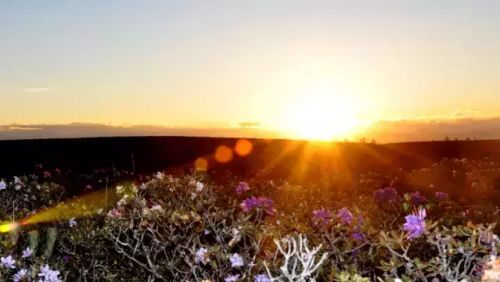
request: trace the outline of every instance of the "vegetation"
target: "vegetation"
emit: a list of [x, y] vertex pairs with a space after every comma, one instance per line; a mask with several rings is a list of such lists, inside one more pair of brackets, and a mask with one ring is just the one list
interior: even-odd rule
[[[104, 197], [67, 195], [61, 171], [52, 170], [0, 181], [0, 216], [6, 223], [7, 232], [1, 235], [0, 274], [2, 281], [273, 281], [480, 281], [488, 264], [495, 259], [500, 248], [497, 223], [500, 210], [495, 202], [476, 204], [474, 200], [496, 196], [495, 179], [500, 176], [500, 166], [489, 161], [444, 160], [430, 168], [405, 172], [398, 175], [371, 173], [349, 175], [349, 190], [340, 184], [346, 177], [332, 174], [326, 179], [317, 179], [324, 184], [305, 187], [277, 181], [228, 178], [225, 184], [214, 183], [206, 173], [195, 173], [176, 177], [160, 173], [133, 181], [120, 181], [119, 177], [100, 174], [102, 178], [115, 180], [108, 183], [109, 189], [92, 192], [95, 188], [88, 187], [87, 195], [99, 195]], [[471, 201], [459, 198], [465, 193], [439, 187], [450, 187], [449, 177], [464, 181], [470, 186]], [[410, 187], [402, 180], [419, 178], [421, 186]], [[130, 179], [130, 174], [124, 173], [122, 179]], [[418, 193], [410, 188], [422, 188]], [[424, 181], [433, 180], [432, 186]]]

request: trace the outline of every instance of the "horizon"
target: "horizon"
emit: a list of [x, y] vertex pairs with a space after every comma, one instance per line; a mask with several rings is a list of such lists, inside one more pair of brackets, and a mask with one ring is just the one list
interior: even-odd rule
[[[192, 129], [192, 134], [213, 129], [205, 135], [225, 135], [224, 130], [253, 130], [249, 137], [283, 136], [296, 139], [333, 140], [368, 138], [399, 141], [451, 137], [499, 138], [495, 132], [500, 126], [488, 121], [498, 117], [500, 86], [495, 75], [500, 72], [500, 64], [495, 60], [500, 48], [500, 21], [494, 13], [500, 2], [486, 1], [421, 1], [381, 2], [303, 1], [242, 2], [220, 1], [199, 4], [189, 1], [175, 1], [166, 3], [123, 1], [87, 1], [83, 3], [51, 1], [37, 2], [0, 2], [0, 59], [3, 65], [0, 69], [0, 123], [4, 129], [11, 125], [70, 125], [74, 123], [119, 127], [123, 125]], [[463, 119], [473, 119], [482, 130], [472, 129]], [[428, 134], [420, 135], [418, 128], [427, 128]], [[436, 120], [439, 126], [429, 127], [430, 120]], [[392, 124], [381, 128], [380, 123]], [[411, 130], [403, 128], [411, 124]]]

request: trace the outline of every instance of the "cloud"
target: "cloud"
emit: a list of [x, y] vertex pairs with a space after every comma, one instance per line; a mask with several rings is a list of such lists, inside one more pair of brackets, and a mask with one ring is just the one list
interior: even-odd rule
[[262, 124], [259, 122], [240, 122], [238, 123], [241, 127], [246, 128], [258, 127]]
[[500, 139], [500, 117], [486, 118], [479, 118], [463, 117], [463, 118], [432, 120], [410, 120], [388, 121], [382, 121], [375, 123], [361, 135], [368, 139], [374, 139], [381, 143], [396, 142], [443, 140], [446, 138], [453, 139]]
[[48, 92], [52, 89], [45, 87], [32, 87], [30, 88], [26, 88], [25, 87], [24, 92], [37, 93], [44, 92]]
[[68, 138], [101, 137], [132, 136], [184, 136], [207, 137], [234, 137], [257, 138], [284, 138], [279, 133], [268, 130], [256, 128], [225, 128], [221, 127], [203, 128], [175, 127], [169, 127], [146, 125], [122, 126], [117, 126], [100, 124], [80, 123], [75, 123], [71, 124], [55, 125], [36, 124], [20, 125], [16, 124], [12, 125], [0, 125], [0, 140], [29, 139]]

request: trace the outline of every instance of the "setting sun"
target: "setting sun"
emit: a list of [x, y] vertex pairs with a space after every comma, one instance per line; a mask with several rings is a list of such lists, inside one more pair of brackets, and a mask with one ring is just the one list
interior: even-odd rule
[[347, 138], [352, 135], [360, 123], [356, 114], [356, 109], [354, 101], [350, 101], [344, 97], [334, 95], [326, 91], [312, 92], [293, 100], [290, 104], [286, 114], [285, 127], [294, 137], [315, 140], [329, 140]]

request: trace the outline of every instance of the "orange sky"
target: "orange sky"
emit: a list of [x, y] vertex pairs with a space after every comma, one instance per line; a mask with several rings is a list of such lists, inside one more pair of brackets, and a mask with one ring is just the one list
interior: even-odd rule
[[495, 11], [500, 10], [500, 1], [377, 1], [377, 5], [364, 1], [219, 1], [211, 2], [171, 1], [161, 3], [154, 1], [86, 1], [81, 3], [53, 1], [22, 3], [18, 1], [0, 2], [0, 62], [0, 124], [61, 124], [75, 122], [87, 122], [118, 125], [127, 124], [143, 124], [205, 128], [216, 127], [237, 127], [239, 122], [258, 122], [261, 127], [316, 138], [349, 136], [353, 130], [381, 120], [444, 117], [454, 118], [453, 113], [458, 111], [476, 115], [495, 115], [500, 107], [499, 61], [500, 45], [500, 20]]

